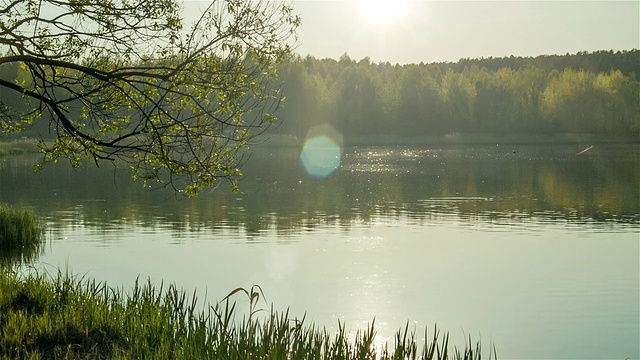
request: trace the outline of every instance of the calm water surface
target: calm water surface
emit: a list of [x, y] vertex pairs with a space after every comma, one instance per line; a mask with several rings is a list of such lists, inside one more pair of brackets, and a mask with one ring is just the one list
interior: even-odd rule
[[47, 221], [47, 246], [37, 265], [54, 272], [59, 266], [127, 289], [138, 277], [177, 284], [190, 291], [195, 288], [210, 301], [218, 301], [236, 287], [259, 284], [276, 308], [290, 307], [292, 313], [333, 330], [339, 318], [355, 331], [375, 319], [380, 340], [388, 339], [407, 322], [420, 333], [436, 324], [451, 333], [453, 343], [462, 345], [465, 334], [482, 340], [486, 351], [493, 342], [501, 359], [614, 359], [639, 358], [640, 318], [640, 147], [600, 145], [577, 157], [582, 146], [561, 146], [475, 146], [435, 148], [395, 147], [346, 148], [340, 169], [326, 179], [308, 177], [299, 160], [299, 149], [258, 148], [251, 154], [239, 195], [220, 188], [195, 199], [176, 198], [171, 192], [145, 189], [130, 181], [128, 171], [105, 166], [99, 169], [89, 166], [74, 172], [64, 165], [49, 166], [40, 174], [32, 173], [37, 158], [9, 158], [0, 162], [0, 201], [33, 208]]

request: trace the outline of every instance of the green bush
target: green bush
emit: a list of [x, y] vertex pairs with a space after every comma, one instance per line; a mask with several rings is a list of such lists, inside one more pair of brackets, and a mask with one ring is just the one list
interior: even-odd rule
[[0, 204], [0, 264], [28, 262], [32, 261], [40, 254], [43, 235], [43, 228], [40, 222], [36, 216], [32, 211], [23, 209], [16, 209], [4, 204]]

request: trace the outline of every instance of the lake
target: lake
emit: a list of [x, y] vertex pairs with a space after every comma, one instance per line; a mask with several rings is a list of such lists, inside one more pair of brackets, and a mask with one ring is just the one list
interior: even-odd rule
[[33, 208], [47, 223], [47, 244], [36, 265], [54, 273], [59, 267], [127, 290], [137, 278], [173, 283], [210, 301], [218, 301], [235, 288], [259, 284], [276, 309], [290, 308], [293, 316], [307, 315], [307, 321], [335, 330], [338, 320], [345, 321], [347, 329], [363, 328], [375, 318], [380, 341], [393, 340], [393, 333], [407, 323], [420, 334], [436, 325], [451, 334], [451, 343], [463, 347], [465, 335], [481, 341], [487, 354], [492, 343], [501, 359], [623, 359], [640, 357], [640, 147], [636, 145], [597, 145], [581, 155], [576, 155], [589, 145], [497, 145], [418, 147], [350, 147], [343, 150], [339, 169], [324, 179], [308, 175], [300, 160], [300, 148], [253, 147], [238, 194], [233, 194], [224, 185], [193, 200], [174, 195], [170, 190], [143, 189], [141, 182], [132, 182], [127, 169], [88, 165], [74, 172], [65, 164], [49, 165], [39, 174], [33, 172], [39, 157], [3, 158], [0, 163], [0, 202]]

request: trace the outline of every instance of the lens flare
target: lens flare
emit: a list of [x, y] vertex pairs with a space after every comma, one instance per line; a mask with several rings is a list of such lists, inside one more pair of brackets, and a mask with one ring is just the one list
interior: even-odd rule
[[316, 177], [325, 178], [332, 174], [340, 167], [342, 154], [343, 138], [339, 132], [329, 125], [322, 125], [313, 128], [308, 132], [300, 157], [302, 164], [309, 175]]

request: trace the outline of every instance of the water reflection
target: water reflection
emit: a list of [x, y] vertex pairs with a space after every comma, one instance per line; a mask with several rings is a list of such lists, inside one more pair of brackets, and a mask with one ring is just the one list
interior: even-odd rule
[[316, 229], [337, 226], [347, 231], [355, 224], [400, 219], [419, 224], [448, 221], [511, 224], [517, 228], [524, 218], [530, 227], [551, 222], [590, 223], [615, 228], [621, 226], [638, 228], [640, 224], [640, 160], [636, 146], [600, 146], [578, 157], [573, 147], [531, 147], [503, 150], [498, 147], [461, 147], [438, 149], [404, 148], [350, 148], [345, 151], [342, 167], [326, 180], [309, 176], [300, 162], [297, 149], [260, 148], [254, 151], [244, 172], [249, 175], [241, 182], [242, 194], [234, 194], [223, 188], [206, 192], [198, 199], [185, 199], [168, 191], [143, 189], [141, 183], [131, 182], [128, 170], [107, 166], [99, 169], [90, 165], [75, 171], [63, 165], [49, 166], [40, 174], [32, 173], [38, 158], [8, 158], [0, 163], [0, 201], [35, 208], [46, 220], [51, 231], [59, 231], [71, 227], [89, 227], [97, 231], [121, 232], [134, 227], [171, 233], [180, 237], [192, 232], [211, 231], [243, 232], [250, 238], [258, 238], [265, 232], [273, 232], [285, 237]]
[[498, 147], [404, 148], [346, 148], [341, 167], [326, 179], [309, 176], [299, 161], [300, 149], [254, 148], [239, 195], [223, 189], [203, 193], [200, 198], [186, 199], [165, 191], [142, 189], [141, 183], [132, 183], [125, 169], [87, 167], [76, 172], [63, 166], [49, 166], [40, 175], [32, 172], [38, 158], [5, 159], [0, 165], [0, 201], [33, 208], [48, 221], [50, 242], [40, 262], [54, 270], [68, 266], [75, 272], [126, 287], [137, 275], [206, 292], [211, 300], [219, 300], [235, 288], [259, 283], [275, 306], [291, 306], [291, 315], [309, 314], [309, 321], [330, 328], [338, 318], [357, 329], [376, 318], [380, 336], [388, 338], [408, 321], [420, 332], [434, 324], [453, 333], [451, 343], [462, 344], [459, 328], [495, 342], [502, 358], [637, 358], [639, 275], [638, 253], [640, 157], [637, 146], [597, 146], [582, 155], [572, 146], [502, 148]]

